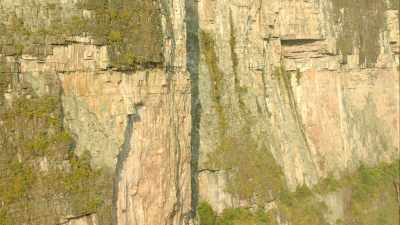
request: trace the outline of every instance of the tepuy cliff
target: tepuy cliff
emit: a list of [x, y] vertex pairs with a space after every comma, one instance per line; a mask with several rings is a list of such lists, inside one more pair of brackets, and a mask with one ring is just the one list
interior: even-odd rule
[[73, 225], [248, 225], [277, 224], [282, 225], [399, 224], [400, 192], [399, 167], [399, 113], [400, 24], [398, 0], [221, 0], [12, 0], [1, 0], [0, 6], [0, 224], [9, 225], [35, 224], [48, 225], [64, 224]]

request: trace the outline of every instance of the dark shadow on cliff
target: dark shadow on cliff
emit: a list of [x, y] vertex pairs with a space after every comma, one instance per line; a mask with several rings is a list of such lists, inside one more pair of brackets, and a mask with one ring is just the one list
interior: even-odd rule
[[199, 154], [200, 138], [199, 129], [201, 117], [201, 106], [199, 96], [199, 62], [200, 58], [199, 39], [199, 26], [198, 5], [198, 1], [194, 0], [185, 0], [186, 10], [186, 17], [185, 19], [187, 31], [187, 67], [191, 77], [191, 115], [192, 119], [191, 142], [191, 163], [192, 179], [191, 183], [192, 187], [192, 208], [191, 217], [194, 218], [196, 214], [196, 210], [198, 201], [198, 164]]
[[[119, 187], [119, 183], [121, 180], [121, 174], [123, 170], [124, 165], [128, 157], [131, 150], [131, 141], [134, 129], [134, 123], [141, 120], [139, 114], [140, 108], [144, 105], [140, 104], [136, 104], [134, 109], [134, 113], [127, 115], [127, 122], [126, 127], [124, 133], [124, 140], [119, 153], [117, 156], [117, 161], [114, 180], [113, 183], [113, 188], [112, 211], [112, 225], [118, 225], [117, 210], [118, 197]], [[128, 196], [125, 196], [125, 199], [128, 199]]]

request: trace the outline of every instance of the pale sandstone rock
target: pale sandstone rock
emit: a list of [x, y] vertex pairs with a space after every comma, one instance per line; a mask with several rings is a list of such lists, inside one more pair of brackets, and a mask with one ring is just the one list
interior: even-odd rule
[[[184, 23], [185, 11], [185, 3], [176, 0], [175, 4], [163, 5], [166, 14], [163, 18], [166, 43], [171, 43], [165, 49], [166, 67], [173, 70], [153, 69], [127, 73], [110, 70], [108, 54], [106, 46], [94, 45], [92, 41], [86, 37], [71, 37], [69, 45], [53, 46], [52, 53], [41, 59], [25, 54], [19, 61], [21, 77], [31, 85], [37, 94], [44, 95], [49, 88], [45, 76], [55, 76], [60, 81], [62, 88], [61, 94], [65, 125], [72, 133], [76, 141], [78, 154], [86, 150], [91, 152], [94, 166], [108, 168], [115, 172], [116, 180], [114, 194], [114, 224], [174, 224], [178, 225], [191, 223], [191, 181], [192, 177], [190, 167], [191, 162], [190, 145], [191, 119], [190, 114], [191, 109], [190, 84], [189, 75], [186, 71], [186, 35]], [[0, 8], [9, 11], [18, 6], [29, 7], [22, 1], [2, 2]], [[68, 219], [68, 225], [91, 225], [97, 223], [86, 218]], [[43, 9], [48, 2], [66, 7], [74, 1], [63, 2], [36, 1]], [[46, 17], [36, 17], [27, 14], [22, 18], [34, 21], [49, 19]], [[18, 8], [22, 12], [26, 8]]]
[[126, 129], [132, 126], [131, 134], [125, 137], [131, 140], [124, 140], [123, 148], [130, 148], [121, 150], [127, 153], [121, 152], [119, 157], [124, 157], [117, 167], [121, 169], [118, 179], [118, 197], [117, 208], [118, 224], [183, 224], [188, 221], [186, 213], [190, 206], [190, 185], [190, 152], [186, 151], [190, 148], [189, 138], [190, 132], [190, 99], [188, 82], [180, 81], [186, 74], [178, 74], [167, 83], [160, 82], [161, 73], [149, 74], [148, 80], [143, 80], [143, 90], [138, 88], [140, 98], [136, 105], [137, 112], [133, 112], [131, 124], [126, 124]]
[[[114, 211], [116, 224], [177, 225], [190, 223], [191, 199], [198, 193], [191, 186], [191, 180], [197, 176], [197, 171], [191, 171], [192, 154], [199, 154], [199, 198], [209, 201], [219, 213], [226, 207], [241, 206], [229, 193], [225, 192], [226, 171], [209, 172], [206, 163], [208, 153], [213, 152], [219, 141], [216, 115], [210, 93], [213, 86], [204, 57], [205, 48], [199, 50], [200, 62], [191, 62], [186, 34], [188, 25], [186, 15], [190, 6], [197, 13], [199, 29], [197, 35], [202, 31], [208, 32], [215, 40], [216, 64], [222, 72], [224, 80], [222, 98], [226, 110], [234, 116], [239, 110], [239, 102], [234, 86], [236, 76], [237, 82], [248, 91], [241, 96], [248, 113], [257, 120], [252, 131], [259, 142], [267, 146], [283, 169], [287, 183], [291, 189], [302, 184], [312, 185], [333, 172], [338, 173], [355, 169], [360, 163], [375, 164], [381, 161], [389, 162], [399, 157], [399, 78], [398, 74], [399, 58], [399, 44], [398, 11], [392, 10], [386, 12], [388, 31], [382, 34], [380, 39], [381, 51], [376, 68], [360, 68], [357, 48], [347, 59], [346, 66], [336, 47], [337, 27], [331, 24], [331, 6], [328, 0], [277, 0], [231, 1], [201, 0], [185, 5], [188, 1], [160, 1], [163, 6], [163, 19], [165, 68], [170, 70], [156, 69], [127, 73], [109, 70], [109, 61], [106, 47], [94, 45], [88, 38], [74, 37], [70, 45], [53, 47], [52, 53], [43, 60], [25, 54], [20, 61], [22, 77], [31, 83], [38, 94], [46, 93], [47, 85], [44, 74], [55, 76], [60, 80], [63, 87], [62, 97], [65, 116], [65, 124], [76, 137], [78, 153], [88, 149], [92, 153], [95, 165], [108, 167], [116, 171], [117, 178]], [[29, 21], [49, 19], [43, 12], [47, 1], [39, 1], [43, 6], [38, 15], [28, 13], [30, 5], [24, 0], [13, 1], [5, 0], [0, 3], [0, 13], [15, 11]], [[201, 102], [200, 147], [191, 152], [191, 100]], [[343, 216], [343, 192], [323, 197], [331, 211], [329, 218], [333, 221]], [[286, 92], [273, 75], [275, 70], [283, 65], [287, 70], [296, 106], [291, 105]], [[190, 84], [187, 63], [199, 63], [199, 83]], [[199, 99], [191, 99], [191, 85], [198, 85], [200, 93]], [[74, 1], [52, 1], [61, 5], [68, 11]], [[241, 123], [240, 118], [235, 118], [232, 127], [237, 129]], [[79, 220], [67, 224], [84, 225], [89, 223]], [[298, 70], [300, 77], [295, 77]]]
[[336, 224], [336, 221], [341, 220], [344, 218], [346, 211], [346, 198], [351, 194], [348, 190], [344, 189], [328, 194], [325, 196], [321, 197], [321, 199], [327, 206], [329, 210], [329, 212], [327, 216], [326, 217], [328, 222], [332, 224]]
[[[44, 93], [47, 88], [44, 73], [51, 74], [58, 77], [63, 88], [62, 96], [65, 125], [76, 137], [78, 154], [89, 149], [93, 158], [94, 165], [109, 168], [116, 171], [117, 180], [114, 199], [116, 220], [118, 224], [189, 224], [191, 207], [190, 136], [191, 119], [190, 114], [190, 82], [187, 73], [181, 72], [169, 74], [160, 69], [141, 71], [129, 74], [115, 71], [103, 71], [103, 68], [96, 68], [96, 63], [102, 59], [102, 54], [94, 54], [93, 60], [89, 62], [83, 58], [87, 52], [97, 52], [98, 47], [87, 45], [76, 44], [65, 47], [61, 50], [54, 49], [60, 55], [51, 55], [45, 63], [40, 63], [34, 60], [21, 60], [22, 74], [27, 81], [31, 83], [38, 94]], [[126, 155], [121, 154], [127, 149]], [[130, 122], [131, 115], [134, 119]], [[60, 63], [66, 63], [59, 67]]]
[[212, 205], [214, 210], [220, 214], [224, 209], [229, 207], [233, 204], [232, 201], [235, 201], [230, 194], [225, 191], [224, 188], [226, 185], [226, 172], [222, 171], [210, 171], [204, 170], [199, 173], [199, 182], [202, 187], [199, 189], [200, 193], [199, 194], [202, 198], [202, 200], [206, 201]]
[[[228, 112], [238, 111], [239, 105], [234, 88], [233, 56], [237, 58], [237, 81], [248, 91], [241, 97], [252, 118], [257, 118], [253, 130], [255, 138], [264, 133], [266, 139], [257, 139], [268, 146], [283, 169], [288, 184], [292, 189], [303, 183], [311, 185], [331, 173], [338, 173], [355, 169], [360, 163], [375, 164], [381, 161], [389, 162], [399, 158], [399, 112], [398, 39], [398, 11], [392, 10], [386, 12], [388, 31], [383, 31], [379, 42], [382, 50], [375, 68], [368, 69], [360, 68], [359, 49], [354, 49], [352, 56], [347, 56], [347, 64], [343, 65], [342, 57], [336, 50], [336, 34], [338, 27], [332, 24], [331, 5], [329, 1], [240, 1], [219, 1], [205, 0], [199, 2], [199, 19], [200, 29], [210, 34], [215, 41], [216, 64], [223, 74], [222, 101]], [[217, 114], [213, 109], [213, 101], [210, 92], [213, 84], [210, 80], [210, 73], [203, 54], [201, 54], [199, 84], [202, 109], [200, 128], [200, 155], [199, 166], [202, 171], [207, 171], [207, 155], [218, 146]], [[228, 206], [238, 206], [228, 193], [224, 193], [225, 176], [223, 172], [214, 173], [202, 172], [200, 176], [200, 198], [207, 200], [213, 207], [219, 211]], [[292, 73], [290, 81], [297, 107], [293, 109], [289, 104], [287, 96], [273, 76], [274, 68], [283, 66]], [[330, 204], [330, 208], [339, 207], [332, 217], [339, 217], [340, 202]], [[232, 50], [229, 41], [233, 35], [236, 48]], [[296, 71], [300, 72], [300, 77], [296, 78]]]

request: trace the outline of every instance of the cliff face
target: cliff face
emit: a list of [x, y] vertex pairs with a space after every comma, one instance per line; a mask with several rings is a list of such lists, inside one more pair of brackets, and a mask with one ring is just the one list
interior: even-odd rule
[[[314, 186], [326, 177], [337, 177], [355, 170], [362, 164], [372, 166], [380, 162], [392, 162], [399, 158], [399, 27], [398, 1], [391, 7], [382, 1], [270, 1], [200, 1], [198, 7], [200, 52], [198, 84], [201, 113], [198, 117], [200, 129], [199, 162], [199, 199], [204, 199], [219, 213], [226, 208], [252, 205], [264, 197], [272, 208], [280, 207], [277, 192], [280, 173], [267, 158], [271, 158], [265, 151], [271, 152], [284, 175], [285, 186], [292, 190], [301, 185]], [[347, 198], [343, 192], [337, 192], [328, 205], [328, 220], [332, 223], [345, 217]]]
[[[391, 1], [291, 0], [219, 1], [214, 0], [109, 1], [14, 0], [0, 2], [1, 52], [0, 102], [3, 109], [15, 109], [19, 99], [41, 105], [30, 98], [56, 97], [57, 108], [49, 112], [60, 121], [55, 126], [70, 135], [70, 149], [54, 145], [49, 152], [73, 152], [53, 166], [64, 165], [60, 177], [84, 175], [70, 184], [79, 186], [79, 195], [66, 195], [57, 204], [58, 210], [55, 218], [40, 222], [44, 224], [144, 224], [148, 225], [204, 223], [204, 216], [195, 217], [195, 208], [206, 201], [218, 214], [232, 208], [250, 207], [255, 210], [263, 208], [271, 224], [319, 224], [354, 221], [355, 215], [346, 213], [352, 206], [352, 194], [358, 190], [355, 182], [349, 181], [327, 191], [316, 191], [328, 179], [341, 179], [357, 172], [360, 165], [376, 168], [379, 163], [393, 164], [399, 157], [399, 1]], [[320, 215], [315, 205], [308, 206], [318, 219], [303, 215], [284, 193], [290, 193], [307, 186], [316, 197], [306, 201], [322, 203], [329, 209]], [[15, 204], [19, 197], [14, 197], [9, 205], [0, 190], [0, 219], [5, 224], [24, 223], [12, 221], [16, 214], [12, 209], [31, 210]], [[6, 113], [0, 115], [0, 134], [14, 139], [23, 128], [16, 125], [5, 126]], [[388, 198], [388, 209], [396, 208], [395, 188], [380, 189], [382, 199]], [[32, 169], [56, 158], [46, 152], [30, 161]], [[18, 145], [1, 145], [0, 150], [8, 154], [13, 151], [24, 156], [24, 147]], [[75, 208], [72, 199], [93, 195], [97, 198], [88, 198], [87, 207]], [[47, 176], [44, 172], [25, 185], [27, 190], [34, 189]], [[50, 129], [38, 123], [31, 126], [32, 132]], [[390, 211], [387, 222], [397, 221], [396, 212]], [[20, 165], [28, 164], [26, 158], [16, 157]], [[27, 191], [24, 197], [28, 199], [36, 193]], [[24, 218], [25, 223], [34, 224], [33, 218]], [[261, 222], [238, 221], [242, 224], [257, 224]], [[45, 205], [38, 215], [48, 214]], [[9, 170], [13, 170], [10, 164], [1, 164]], [[21, 140], [33, 135], [28, 132]], [[82, 180], [90, 180], [88, 186]], [[306, 218], [298, 222], [299, 216]]]
[[[201, 1], [198, 6], [199, 16], [200, 58], [198, 87], [200, 91], [201, 112], [200, 127], [200, 172], [199, 176], [200, 195], [207, 199], [219, 210], [232, 205], [231, 197], [222, 191], [225, 182], [224, 173], [207, 165], [209, 155], [233, 140], [234, 145], [250, 141], [242, 132], [249, 132], [258, 147], [268, 149], [282, 168], [288, 186], [292, 189], [301, 184], [312, 185], [332, 173], [338, 175], [343, 171], [355, 170], [362, 162], [371, 165], [384, 161], [389, 162], [398, 158], [399, 128], [398, 106], [399, 94], [399, 51], [398, 10], [384, 7], [384, 3], [377, 1], [364, 3], [333, 1]], [[370, 20], [361, 16], [369, 14]], [[356, 24], [364, 24], [360, 29]]]
[[[71, 58], [71, 65], [64, 60], [54, 59], [54, 64], [59, 65], [65, 64], [61, 72], [52, 67], [51, 63], [21, 60], [21, 72], [30, 79], [35, 86], [39, 86], [36, 82], [41, 79], [42, 73], [52, 73], [60, 79], [61, 87], [63, 91], [61, 97], [63, 109], [65, 126], [74, 135], [76, 142], [76, 151], [78, 155], [85, 151], [90, 151], [94, 166], [104, 168], [111, 171], [115, 171], [114, 184], [113, 207], [114, 219], [117, 224], [157, 224], [170, 221], [181, 225], [185, 215], [190, 209], [190, 145], [189, 141], [190, 129], [190, 80], [184, 72], [169, 73], [159, 69], [146, 70], [128, 73], [115, 71], [109, 71], [104, 68], [99, 68], [94, 63], [107, 61], [103, 57], [104, 48], [83, 44], [75, 44], [64, 47], [55, 47], [53, 52], [60, 52], [59, 58]], [[31, 74], [32, 68], [37, 68], [35, 73]], [[53, 59], [49, 56], [49, 62]], [[96, 69], [91, 70], [90, 66]]]
[[[112, 18], [103, 24], [102, 16], [114, 13], [114, 9], [99, 1], [1, 1], [1, 11], [5, 18], [2, 24], [10, 33], [4, 35], [2, 46], [2, 55], [7, 63], [15, 62], [15, 71], [1, 75], [7, 77], [18, 76], [16, 83], [25, 83], [31, 88], [30, 92], [40, 96], [46, 94], [49, 88], [56, 86], [60, 89], [58, 100], [62, 110], [63, 129], [68, 130], [74, 139], [73, 152], [79, 157], [88, 152], [91, 158], [91, 168], [109, 174], [105, 179], [114, 185], [102, 187], [108, 192], [112, 191], [111, 195], [101, 195], [100, 202], [110, 202], [112, 206], [104, 209], [99, 206], [72, 213], [61, 213], [58, 217], [61, 224], [183, 224], [188, 223], [191, 211], [190, 134], [190, 109], [190, 80], [185, 68], [185, 33], [182, 29], [182, 14], [169, 15], [169, 11], [183, 10], [184, 4], [171, 5], [162, 3], [120, 2], [130, 9], [140, 8], [139, 13], [165, 10], [163, 21], [149, 20], [154, 28], [153, 32], [148, 26], [128, 34], [121, 31], [133, 24], [124, 24], [104, 34], [90, 29], [91, 38], [70, 36], [78, 31], [76, 26], [85, 26], [85, 28], [107, 29], [122, 18]], [[123, 11], [119, 12], [127, 20], [140, 14]], [[1, 94], [14, 93], [19, 96], [19, 91], [7, 84], [8, 91]], [[89, 195], [93, 187], [83, 186], [83, 195]], [[16, 215], [12, 210], [5, 209], [10, 220]], [[48, 83], [49, 77], [58, 81], [57, 85]], [[39, 50], [48, 49], [44, 52], [30, 52], [30, 49]], [[163, 33], [156, 34], [156, 29], [164, 29]], [[55, 26], [60, 26], [60, 32], [54, 32]], [[140, 26], [145, 26], [147, 22], [139, 21]], [[157, 46], [157, 41], [161, 41], [164, 47]], [[161, 58], [165, 61], [165, 65], [160, 65]], [[43, 217], [43, 211], [36, 216]], [[44, 38], [36, 41], [36, 36]], [[13, 102], [9, 97], [6, 101]]]

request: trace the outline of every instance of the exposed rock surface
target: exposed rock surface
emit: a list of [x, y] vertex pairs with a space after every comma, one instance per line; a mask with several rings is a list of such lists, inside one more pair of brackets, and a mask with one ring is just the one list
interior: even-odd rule
[[[79, 155], [87, 151], [91, 153], [93, 166], [106, 169], [115, 174], [114, 183], [113, 210], [105, 213], [113, 216], [113, 224], [188, 224], [191, 218], [190, 125], [191, 127], [190, 78], [186, 71], [185, 34], [183, 23], [184, 3], [168, 4], [163, 2], [165, 41], [164, 47], [166, 64], [164, 68], [145, 69], [124, 72], [110, 69], [110, 50], [107, 46], [94, 44], [92, 38], [82, 37], [70, 37], [60, 45], [43, 44], [52, 51], [42, 56], [25, 54], [14, 58], [14, 53], [8, 54], [8, 59], [18, 63], [18, 71], [37, 93], [46, 93], [46, 75], [54, 76], [59, 80], [62, 88], [61, 98], [62, 102], [64, 125], [73, 135], [76, 142], [76, 151]], [[78, 11], [75, 7], [73, 1], [62, 2], [54, 1], [36, 1], [28, 3], [24, 1], [8, 2], [0, 3], [3, 15], [12, 15], [16, 8], [17, 17], [27, 27], [36, 27], [30, 23], [36, 21], [48, 22], [52, 18], [48, 15], [39, 16], [24, 13], [28, 7], [34, 7], [38, 12], [58, 10], [59, 5], [61, 11], [71, 6], [71, 13]], [[95, 220], [85, 218], [69, 219], [66, 224], [96, 224]]]
[[[114, 225], [180, 225], [193, 223], [193, 210], [199, 200], [206, 200], [218, 213], [229, 207], [251, 206], [251, 202], [239, 198], [227, 190], [230, 171], [209, 165], [214, 153], [227, 142], [227, 136], [238, 138], [232, 145], [236, 148], [249, 147], [267, 150], [282, 169], [287, 186], [292, 190], [301, 185], [313, 186], [324, 178], [354, 171], [361, 164], [374, 165], [399, 159], [399, 63], [400, 46], [399, 11], [397, 7], [381, 7], [386, 1], [380, 0], [362, 7], [339, 0], [217, 0], [162, 0], [153, 2], [160, 7], [162, 38], [152, 36], [157, 44], [162, 39], [162, 49], [155, 47], [151, 51], [162, 52], [162, 57], [144, 53], [139, 60], [152, 64], [136, 68], [113, 66], [114, 42], [101, 42], [93, 36], [67, 36], [62, 39], [46, 38], [45, 42], [34, 39], [26, 41], [32, 48], [20, 50], [18, 32], [24, 29], [12, 31], [6, 26], [7, 33], [1, 36], [0, 53], [15, 67], [14, 72], [30, 85], [36, 94], [43, 95], [48, 92], [48, 76], [55, 77], [62, 88], [61, 97], [63, 126], [73, 134], [78, 156], [87, 151], [91, 152], [93, 168], [104, 168], [114, 175], [112, 220]], [[55, 0], [17, 1], [0, 1], [0, 24], [7, 25], [15, 21], [35, 30], [55, 19], [67, 21], [75, 16], [91, 17], [90, 10], [78, 10], [76, 1]], [[330, 209], [329, 220], [333, 222], [344, 217], [346, 191], [342, 190], [322, 197]], [[98, 225], [94, 215], [68, 220], [62, 224], [74, 225]], [[349, 30], [364, 22], [369, 30], [360, 29], [347, 36]], [[12, 94], [0, 90], [5, 99], [11, 100]], [[250, 158], [243, 150], [243, 160]], [[372, 18], [364, 18], [369, 12]]]
[[[230, 133], [240, 129], [241, 124], [246, 123], [246, 118], [239, 116], [241, 108], [245, 108], [247, 117], [253, 120], [251, 131], [257, 141], [267, 146], [283, 169], [287, 183], [292, 189], [301, 184], [312, 185], [332, 173], [338, 175], [343, 171], [355, 170], [361, 163], [372, 165], [382, 161], [390, 162], [399, 158], [399, 54], [397, 49], [399, 43], [398, 10], [385, 10], [385, 23], [380, 24], [379, 40], [369, 40], [380, 46], [374, 54], [378, 56], [374, 65], [367, 68], [359, 59], [360, 48], [355, 45], [352, 54], [345, 55], [338, 43], [344, 24], [357, 19], [348, 17], [336, 22], [334, 9], [337, 5], [342, 6], [341, 12], [348, 10], [347, 6], [358, 7], [355, 3], [341, 5], [340, 1], [283, 1], [279, 0], [259, 1], [219, 1], [205, 0], [199, 2], [199, 31], [207, 33], [214, 42], [212, 46], [205, 44], [201, 49], [199, 84], [201, 104], [199, 178], [200, 198], [206, 199], [219, 213], [223, 208], [242, 205], [225, 192], [226, 174], [221, 171], [215, 171], [207, 165], [208, 154], [218, 148], [219, 143], [218, 134], [222, 132], [219, 127], [221, 108], [230, 127]], [[278, 67], [287, 72], [279, 74], [287, 77], [283, 80], [275, 75]], [[216, 88], [220, 90], [216, 99], [212, 93]], [[203, 37], [199, 35], [202, 42], [210, 42]], [[214, 51], [215, 56], [210, 58], [209, 51]], [[357, 42], [349, 37], [346, 42]], [[364, 32], [378, 32], [376, 29]], [[373, 47], [360, 45], [364, 48]]]

